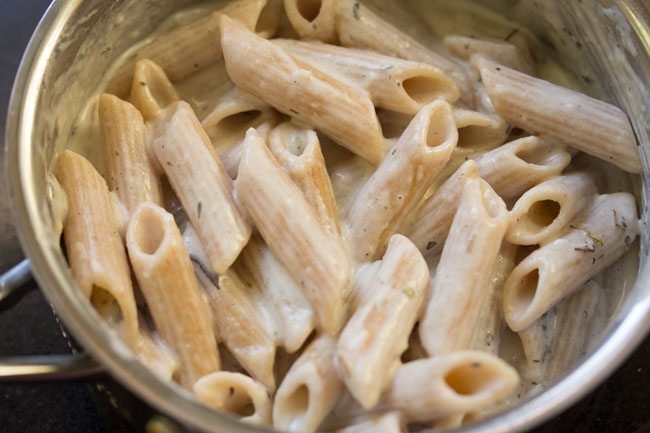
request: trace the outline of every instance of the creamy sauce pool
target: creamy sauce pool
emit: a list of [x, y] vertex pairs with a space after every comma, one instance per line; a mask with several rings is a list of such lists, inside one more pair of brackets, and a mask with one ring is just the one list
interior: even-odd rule
[[[529, 47], [536, 61], [538, 77], [580, 91], [580, 84], [544, 51], [543, 45], [524, 29], [503, 17], [465, 0], [410, 0], [410, 6], [417, 10], [424, 23], [423, 27], [411, 26], [399, 26], [416, 37], [429, 32], [439, 38], [452, 34], [503, 39], [517, 45]], [[586, 344], [587, 350], [597, 344], [609, 320], [617, 311], [625, 294], [634, 282], [638, 267], [638, 247], [634, 247], [606, 271], [595, 278], [604, 290], [594, 327]], [[319, 135], [340, 212], [344, 213], [360, 188], [372, 173], [371, 165], [324, 137]], [[104, 79], [103, 83], [79, 115], [68, 141], [68, 148], [83, 155], [91, 161], [101, 174], [105, 175], [106, 171], [103, 153], [103, 143], [97, 111], [98, 98], [121, 62], [117, 62]], [[201, 70], [183, 81], [174, 83], [181, 98], [191, 104], [201, 120], [210, 112], [218, 98], [230, 88], [228, 77], [222, 62]], [[571, 165], [593, 172], [600, 192], [634, 191], [637, 187], [627, 174], [613, 166], [586, 155], [579, 155]], [[158, 35], [180, 24], [190, 22], [222, 6], [224, 1], [206, 3], [177, 13], [165, 20], [154, 33], [120, 57], [125, 60], [142, 45]], [[506, 361], [519, 368], [525, 363], [520, 342], [514, 333], [507, 331], [502, 338], [500, 354]], [[64, 195], [53, 179], [50, 198], [55, 216], [55, 224], [58, 231], [66, 209]], [[183, 231], [186, 246], [193, 257], [205, 260], [205, 254], [194, 230], [189, 226]], [[405, 15], [381, 0], [372, 0], [369, 4], [374, 4], [398, 25]], [[547, 384], [532, 384], [522, 380], [522, 393], [531, 389], [538, 390]], [[339, 410], [350, 416], [355, 415], [355, 410], [343, 404]], [[433, 274], [437, 262], [435, 258], [427, 261]], [[373, 274], [370, 267], [362, 270], [366, 277]], [[244, 137], [231, 137], [228, 142], [232, 143]], [[428, 39], [428, 43], [440, 45], [440, 41]], [[476, 95], [479, 100], [484, 95]], [[341, 418], [346, 417], [339, 411]]]

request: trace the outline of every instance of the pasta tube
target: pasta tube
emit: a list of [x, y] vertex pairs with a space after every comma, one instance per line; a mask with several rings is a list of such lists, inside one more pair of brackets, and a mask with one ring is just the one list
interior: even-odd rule
[[240, 373], [221, 371], [206, 375], [197, 381], [193, 386], [193, 390], [199, 400], [209, 407], [238, 417], [241, 422], [268, 427], [271, 423], [271, 400], [267, 391], [264, 386], [247, 376]]
[[211, 138], [216, 139], [226, 136], [237, 135], [241, 140], [249, 127], [257, 127], [265, 121], [273, 116], [273, 109], [263, 101], [234, 85], [230, 90], [223, 94], [215, 103], [214, 107], [210, 113], [203, 119], [201, 123], [207, 133]]
[[560, 146], [554, 145], [536, 136], [532, 136], [515, 140], [482, 155], [475, 159], [480, 174], [502, 198], [507, 199], [516, 198], [529, 189], [546, 179], [560, 174], [571, 161], [571, 155]]
[[[239, 200], [246, 209], [263, 238], [275, 256], [299, 284], [304, 295], [308, 299], [314, 310], [317, 327], [327, 333], [337, 333], [345, 314], [343, 296], [350, 274], [350, 264], [337, 236], [333, 236], [320, 224], [318, 217], [301, 192], [275, 160], [270, 152], [255, 130], [250, 129], [246, 137], [236, 185]], [[291, 218], [298, 214], [300, 218]]]
[[407, 349], [410, 332], [415, 324], [429, 285], [430, 279], [427, 265], [417, 248], [403, 235], [395, 235], [391, 238], [381, 264], [370, 285], [372, 291], [366, 297], [366, 302], [362, 303], [345, 326], [338, 342], [337, 351], [339, 372], [348, 389], [365, 409], [372, 408], [379, 401], [382, 391], [389, 386], [392, 377], [400, 362], [400, 355]]
[[258, 26], [271, 24], [275, 16], [270, 20], [263, 20], [263, 11], [268, 2], [267, 0], [237, 0], [230, 3], [222, 9], [209, 14], [196, 21], [175, 28], [151, 40], [129, 56], [112, 75], [111, 79], [107, 87], [107, 92], [120, 96], [128, 94], [136, 63], [143, 59], [149, 59], [159, 65], [165, 72], [172, 82], [179, 81], [200, 70], [205, 67], [215, 63], [222, 59], [222, 50], [219, 41], [219, 17], [225, 14], [239, 21], [250, 30], [255, 30]]
[[368, 419], [337, 431], [337, 433], [402, 433], [403, 431], [407, 431], [405, 419], [400, 412], [390, 412], [385, 414], [372, 416]]
[[579, 93], [483, 59], [479, 63], [481, 75], [485, 88], [498, 113], [513, 125], [536, 134], [546, 135], [613, 164], [629, 172], [642, 173], [642, 168], [635, 136], [626, 114], [617, 107]]
[[158, 331], [164, 340], [170, 344], [178, 355], [180, 363], [180, 383], [191, 390], [193, 383], [202, 376], [220, 370], [220, 362], [215, 335], [212, 331], [207, 305], [198, 285], [188, 253], [184, 246], [182, 237], [172, 215], [153, 203], [144, 202], [135, 209], [129, 224], [126, 237], [129, 256], [133, 269]]
[[163, 199], [159, 176], [147, 149], [148, 141], [148, 135], [147, 128], [141, 115], [134, 106], [112, 95], [104, 94], [99, 98], [98, 112], [105, 143], [104, 153], [108, 171], [108, 184], [130, 213], [141, 203], [145, 201], [151, 201], [157, 204], [161, 204]]
[[[294, 117], [315, 127], [342, 145], [375, 165], [380, 163], [384, 155], [383, 140], [380, 127], [371, 101], [362, 93], [288, 55], [283, 49], [271, 42], [257, 36], [238, 23], [224, 16], [221, 21], [221, 40], [228, 73], [235, 84], [265, 101], [281, 112]], [[251, 63], [250, 58], [259, 60]]]
[[571, 223], [571, 230], [561, 237], [546, 244], [532, 253], [516, 266], [506, 283], [504, 289], [504, 312], [507, 323], [513, 331], [517, 332], [527, 328], [559, 301], [575, 292], [578, 287], [619, 258], [631, 245], [639, 233], [634, 197], [626, 192], [597, 196]]
[[473, 99], [472, 86], [464, 69], [453, 60], [435, 52], [384, 20], [358, 1], [352, 0], [341, 0], [337, 25], [337, 29], [341, 45], [345, 46], [372, 50], [388, 56], [401, 58], [407, 60], [430, 64], [442, 70], [454, 80], [460, 91], [464, 100], [471, 104]]
[[509, 243], [504, 241], [501, 246], [492, 275], [487, 287], [487, 300], [484, 306], [480, 311], [475, 333], [473, 337], [473, 341], [470, 347], [474, 350], [479, 350], [498, 355], [501, 341], [501, 336], [505, 323], [503, 319], [502, 304], [502, 289], [515, 264], [518, 246]]
[[444, 42], [451, 53], [463, 59], [468, 61], [475, 55], [482, 56], [490, 60], [526, 74], [535, 75], [535, 65], [530, 53], [513, 44], [497, 40], [488, 40], [456, 35], [449, 35], [444, 38]]
[[454, 118], [458, 131], [458, 144], [455, 150], [455, 153], [462, 156], [472, 156], [476, 153], [482, 151], [491, 150], [503, 144], [507, 137], [507, 127], [504, 121], [500, 117], [469, 110], [456, 108], [453, 112]]
[[298, 35], [303, 39], [318, 40], [326, 42], [335, 42], [337, 39], [336, 29], [337, 9], [338, 0], [284, 0], [284, 8], [287, 16], [292, 26]]
[[582, 172], [577, 172], [551, 178], [526, 191], [515, 204], [510, 214], [511, 223], [505, 238], [514, 244], [527, 245], [545, 244], [557, 238], [560, 233], [583, 208], [590, 203], [596, 193], [596, 186], [590, 176]]
[[437, 175], [448, 161], [452, 152], [456, 145], [458, 136], [450, 105], [443, 101], [435, 101], [422, 109], [411, 122], [383, 162], [359, 192], [347, 215], [346, 221], [349, 238], [353, 246], [353, 257], [359, 261], [372, 261], [380, 257], [385, 250], [389, 237], [396, 232], [410, 212], [414, 210]]
[[403, 60], [363, 50], [347, 48], [319, 43], [312, 43], [286, 39], [273, 40], [291, 55], [315, 68], [335, 77], [343, 82], [368, 94], [375, 106], [398, 112], [415, 114], [425, 105], [437, 99], [443, 99], [451, 103], [455, 102], [459, 97], [459, 92], [455, 82], [439, 69], [427, 64]]
[[478, 351], [462, 351], [411, 362], [403, 365], [397, 371], [390, 389], [385, 397], [386, 406], [402, 411], [409, 421], [429, 421], [448, 417], [454, 415], [477, 411], [488, 407], [506, 397], [514, 391], [519, 382], [517, 372], [497, 356]]
[[151, 60], [144, 59], [136, 62], [132, 87], [131, 88], [131, 100], [136, 108], [141, 112], [144, 119], [150, 121], [157, 119], [161, 112], [163, 110], [172, 103], [179, 100], [180, 98], [175, 88], [161, 67]]
[[106, 183], [88, 160], [76, 153], [66, 150], [58, 155], [56, 162], [56, 177], [66, 194], [69, 210], [65, 219], [63, 230], [67, 256], [73, 277], [82, 293], [87, 297], [100, 316], [110, 324], [118, 328], [130, 347], [136, 347], [139, 337], [137, 313], [129, 267], [124, 247], [116, 226], [116, 222], [112, 212], [113, 204]]
[[307, 201], [315, 211], [322, 225], [331, 233], [337, 235], [340, 231], [340, 225], [337, 206], [333, 190], [318, 138], [314, 131], [297, 125], [293, 123], [284, 123], [273, 130], [269, 137], [269, 147], [275, 158], [303, 193]]
[[339, 377], [335, 366], [336, 342], [333, 338], [323, 335], [312, 342], [295, 362], [285, 377], [276, 394], [273, 409], [273, 425], [275, 429], [283, 431], [311, 433], [316, 431], [320, 424], [334, 406], [345, 388]]
[[499, 249], [508, 224], [508, 216], [505, 204], [483, 179], [469, 179], [463, 188], [460, 203], [449, 232], [436, 273], [426, 311], [419, 326], [420, 340], [430, 356], [436, 356], [470, 348], [475, 330], [489, 293], [484, 286], [485, 276], [493, 274]]
[[273, 367], [276, 350], [276, 346], [273, 334], [274, 328], [268, 317], [265, 300], [259, 288], [252, 285], [248, 285], [231, 272], [218, 278], [218, 286], [213, 285], [209, 278], [204, 274], [198, 273], [200, 283], [208, 294], [209, 303], [214, 317], [215, 328], [218, 332], [220, 341], [224, 344], [239, 363], [250, 375], [270, 390], [275, 390], [275, 381], [273, 373]]
[[470, 160], [461, 165], [451, 177], [441, 185], [439, 189], [421, 203], [419, 210], [415, 214], [411, 229], [407, 231], [408, 236], [425, 256], [435, 255], [441, 251], [445, 242], [460, 200], [464, 186], [469, 180], [479, 178], [478, 170], [474, 161]]
[[250, 279], [250, 286], [259, 287], [271, 312], [276, 323], [275, 330], [278, 343], [284, 346], [288, 353], [293, 353], [300, 349], [314, 328], [314, 314], [311, 306], [303, 294], [299, 285], [289, 274], [285, 267], [279, 262], [258, 234], [254, 234], [232, 269], [244, 280], [244, 284]]
[[232, 193], [232, 182], [228, 174], [216, 155], [208, 138], [189, 105], [184, 102], [175, 102], [167, 108], [154, 130], [153, 146], [157, 159], [164, 170], [174, 191], [178, 196], [192, 224], [198, 233], [213, 271], [220, 274], [226, 271], [246, 244], [251, 234], [251, 227], [235, 203]]

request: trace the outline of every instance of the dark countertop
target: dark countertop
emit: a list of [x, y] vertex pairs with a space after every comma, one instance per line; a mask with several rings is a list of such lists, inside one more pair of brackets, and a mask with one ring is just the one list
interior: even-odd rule
[[[6, 433], [50, 433], [55, 432], [78, 433], [109, 433], [134, 431], [111, 406], [108, 399], [97, 394], [94, 382], [47, 384], [0, 384], [0, 431]], [[560, 416], [538, 429], [533, 433], [650, 433], [650, 338], [648, 338], [625, 364], [604, 384], [584, 400]], [[63, 353], [69, 352], [66, 340], [62, 336], [52, 310], [37, 290], [27, 290], [13, 298], [9, 305], [0, 307], [0, 356]], [[0, 0], [0, 101], [1, 137], [4, 132], [4, 121], [12, 82], [22, 53], [33, 30], [48, 4], [48, 0]], [[0, 241], [2, 252], [0, 256], [0, 272], [21, 261], [22, 256], [10, 222], [3, 164], [0, 169]]]

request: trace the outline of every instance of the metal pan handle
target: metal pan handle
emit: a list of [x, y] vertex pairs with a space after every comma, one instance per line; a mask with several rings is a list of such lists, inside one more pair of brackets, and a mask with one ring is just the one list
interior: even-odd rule
[[[85, 352], [77, 355], [51, 355], [39, 356], [0, 358], [0, 382], [52, 381], [78, 380], [95, 376], [102, 373], [103, 369], [91, 358]], [[31, 270], [29, 260], [25, 259], [8, 271], [0, 276], [0, 304], [16, 291], [32, 280]]]

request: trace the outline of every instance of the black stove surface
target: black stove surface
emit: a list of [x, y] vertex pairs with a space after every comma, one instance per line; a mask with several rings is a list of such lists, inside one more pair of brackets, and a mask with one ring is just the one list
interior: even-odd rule
[[[97, 382], [54, 383], [0, 384], [0, 433], [96, 433], [135, 432], [131, 422], [126, 421], [106, 397], [96, 392]], [[536, 433], [650, 433], [650, 338], [648, 338], [625, 364], [603, 385], [569, 410], [534, 431]], [[37, 289], [34, 287], [12, 297], [11, 302], [0, 309], [0, 356], [70, 353], [67, 342], [61, 335], [57, 321], [50, 307]], [[32, 32], [48, 5], [48, 0], [0, 0], [0, 113], [2, 137], [10, 90], [21, 56]], [[22, 260], [22, 256], [10, 220], [3, 163], [0, 168], [0, 273]], [[110, 378], [104, 378], [110, 385]]]

